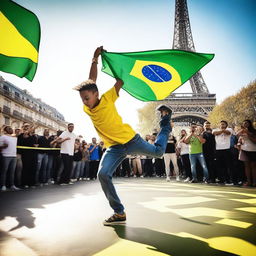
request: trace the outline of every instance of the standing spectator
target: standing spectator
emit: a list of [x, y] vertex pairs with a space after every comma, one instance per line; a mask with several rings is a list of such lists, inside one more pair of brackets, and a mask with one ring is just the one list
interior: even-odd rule
[[234, 134], [231, 135], [231, 146], [230, 148], [231, 152], [232, 164], [233, 172], [235, 177], [235, 181], [234, 184], [237, 185], [242, 185], [245, 183], [246, 179], [244, 163], [239, 159], [241, 148], [238, 144], [237, 146], [238, 142], [239, 136], [237, 136], [238, 131], [242, 130], [241, 129], [241, 126], [235, 125], [237, 126], [232, 127]]
[[98, 144], [99, 148], [100, 161], [103, 155], [106, 150], [106, 148], [104, 146], [104, 142], [102, 141], [100, 141], [99, 146]]
[[[21, 151], [18, 147], [17, 149], [17, 156], [15, 175], [15, 183], [18, 187], [21, 186], [22, 182], [22, 167], [23, 169], [22, 164]], [[16, 128], [15, 130], [15, 134], [17, 138], [17, 146], [20, 146], [19, 137], [19, 136], [22, 132], [23, 131], [19, 128]]]
[[[52, 177], [54, 181], [54, 184], [58, 184], [60, 177], [61, 170], [62, 164], [60, 150], [52, 150], [51, 153], [52, 159], [53, 157], [52, 170]], [[51, 147], [54, 148], [61, 148], [61, 143], [58, 142], [59, 138], [58, 138], [62, 133], [64, 131], [58, 130], [56, 135], [51, 135], [52, 139], [50, 143]]]
[[[150, 156], [146, 156], [144, 164], [144, 171], [145, 177], [152, 177], [153, 175], [153, 167], [154, 169], [152, 160], [153, 158]], [[151, 142], [151, 137], [150, 135], [146, 135], [145, 140], [151, 144], [153, 144], [152, 140]]]
[[[163, 159], [162, 159], [163, 157], [159, 158], [154, 158], [152, 159], [153, 167], [153, 174], [155, 171], [156, 177], [161, 177], [163, 175], [164, 171], [165, 168]], [[153, 145], [155, 144], [157, 134], [158, 134], [156, 129], [154, 129], [154, 131], [152, 135], [151, 136], [149, 143]]]
[[197, 175], [196, 165], [197, 161], [199, 162], [203, 170], [204, 178], [203, 176], [203, 180], [206, 184], [208, 181], [208, 171], [203, 154], [203, 151], [202, 144], [205, 143], [205, 139], [197, 132], [197, 127], [195, 123], [192, 123], [190, 129], [190, 135], [186, 137], [187, 138], [183, 141], [188, 144], [189, 144], [189, 155], [193, 179], [192, 178], [191, 183], [195, 183], [198, 182]]
[[[41, 151], [41, 149], [37, 151], [37, 166], [35, 178], [35, 184], [38, 185], [40, 183], [45, 185], [48, 184], [48, 180], [50, 177], [50, 170], [47, 169], [47, 166], [49, 169], [48, 162], [48, 158], [49, 150], [45, 149], [45, 150], [42, 149]], [[43, 148], [48, 148], [52, 147], [50, 145], [51, 139], [49, 135], [49, 129], [45, 129], [43, 135], [38, 138], [38, 147]]]
[[215, 146], [216, 148], [215, 142], [215, 138], [213, 134], [212, 133], [211, 124], [209, 121], [205, 121], [204, 124], [204, 130], [202, 135], [205, 140], [205, 142], [203, 145], [203, 152], [206, 163], [209, 173], [209, 181], [213, 183], [215, 183], [216, 176], [215, 160], [214, 162], [215, 156]]
[[245, 155], [244, 161], [246, 178], [247, 178], [247, 183], [246, 181], [245, 186], [252, 186], [256, 187], [256, 130], [253, 126], [251, 120], [245, 120], [244, 119], [242, 128], [238, 133], [239, 138], [239, 142], [238, 144], [241, 148], [241, 153]]
[[73, 161], [73, 168], [71, 174], [71, 178], [77, 180], [75, 181], [79, 181], [80, 177], [81, 164], [82, 158], [82, 149], [80, 143], [80, 139], [78, 138], [76, 139], [75, 140], [74, 150]]
[[63, 170], [60, 176], [59, 184], [73, 184], [70, 182], [72, 167], [73, 167], [73, 163], [74, 147], [76, 136], [73, 132], [74, 128], [74, 124], [69, 122], [68, 126], [68, 130], [61, 133], [57, 142], [61, 143], [61, 155], [63, 166]]
[[245, 179], [245, 174], [244, 167], [243, 163], [239, 160], [239, 152], [237, 144], [238, 142], [238, 137], [236, 133], [237, 132], [239, 131], [241, 127], [233, 126], [232, 128], [233, 132], [231, 135], [230, 151], [231, 159], [231, 165], [233, 177], [233, 184], [236, 185], [241, 185], [244, 183]]
[[[46, 170], [47, 170], [47, 176], [46, 174], [47, 178], [47, 184], [51, 184], [54, 183], [54, 177], [55, 173], [53, 169], [54, 159], [56, 152], [54, 151], [57, 151], [59, 155], [59, 150], [51, 149], [49, 150], [48, 151], [48, 162]], [[50, 148], [54, 148], [54, 144], [51, 142], [54, 141], [55, 137], [56, 136], [52, 135], [49, 137], [50, 147]]]
[[[37, 166], [37, 158], [38, 150], [36, 149], [31, 149], [29, 150], [30, 154], [30, 168], [32, 169], [33, 175], [33, 182], [31, 187], [34, 188], [35, 186], [35, 181]], [[32, 124], [30, 128], [30, 133], [29, 131], [30, 138], [32, 143], [31, 143], [33, 148], [39, 147], [38, 146], [38, 140], [39, 136], [35, 133], [36, 127]]]
[[177, 140], [176, 139], [173, 135], [169, 135], [169, 137], [166, 149], [164, 155], [163, 154], [164, 159], [166, 175], [166, 181], [170, 181], [170, 162], [172, 162], [174, 169], [174, 170], [176, 177], [176, 181], [180, 181], [179, 174], [179, 170], [177, 162], [176, 147]]
[[97, 174], [99, 166], [100, 154], [100, 150], [99, 146], [95, 137], [92, 138], [92, 143], [89, 148], [90, 156], [90, 177], [91, 179], [95, 179], [97, 178]]
[[82, 141], [82, 157], [81, 172], [81, 176], [83, 180], [90, 180], [89, 165], [90, 155], [89, 150], [89, 146], [86, 141]]
[[231, 153], [230, 149], [231, 141], [231, 136], [233, 132], [231, 128], [228, 128], [228, 124], [227, 121], [223, 120], [220, 123], [219, 128], [213, 130], [213, 135], [215, 136], [216, 148], [216, 157], [218, 173], [218, 178], [220, 183], [232, 184], [231, 183], [231, 178], [233, 181], [233, 177], [231, 167]]
[[6, 126], [4, 129], [5, 134], [0, 137], [0, 148], [2, 151], [2, 170], [0, 174], [0, 181], [1, 191], [6, 191], [7, 178], [7, 174], [9, 170], [9, 180], [10, 188], [13, 190], [18, 190], [18, 189], [14, 184], [15, 171], [16, 165], [17, 137], [13, 136], [13, 130], [10, 126]]
[[35, 185], [36, 165], [36, 161], [37, 159], [35, 150], [31, 149], [31, 147], [36, 147], [37, 145], [37, 138], [35, 134], [35, 130], [33, 126], [27, 123], [25, 123], [22, 128], [23, 132], [18, 136], [19, 146], [28, 147], [30, 148], [26, 149], [21, 149], [20, 154], [21, 152], [22, 164], [22, 186], [25, 188], [32, 187]]
[[178, 149], [179, 154], [181, 157], [182, 166], [185, 172], [185, 178], [184, 182], [189, 182], [192, 178], [191, 167], [189, 157], [189, 145], [184, 142], [187, 136], [187, 133], [185, 129], [181, 130], [180, 139], [177, 146], [177, 151]]

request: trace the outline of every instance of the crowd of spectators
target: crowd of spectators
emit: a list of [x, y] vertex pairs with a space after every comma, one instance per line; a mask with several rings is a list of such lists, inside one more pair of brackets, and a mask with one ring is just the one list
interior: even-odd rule
[[[211, 129], [211, 125], [207, 120], [203, 125], [192, 123], [188, 131], [183, 129], [177, 138], [170, 134], [165, 153], [161, 159], [138, 155], [128, 155], [117, 169], [114, 176], [119, 177], [164, 177], [168, 183], [172, 179], [181, 182], [234, 185], [250, 187], [256, 187], [256, 132], [250, 120], [245, 120], [241, 126], [234, 129], [229, 128], [226, 121], [222, 120], [216, 129]], [[77, 137], [73, 132], [75, 124], [69, 123], [66, 131], [58, 131], [56, 135], [50, 135], [46, 128], [42, 136], [35, 134], [35, 126], [25, 123], [22, 128], [13, 130], [10, 126], [5, 126], [0, 137], [0, 191], [34, 188], [51, 184], [64, 185], [71, 185], [78, 181], [88, 181], [97, 179], [97, 173], [100, 161], [105, 150], [103, 141], [98, 142], [93, 138], [88, 144], [81, 136]], [[146, 135], [145, 140], [154, 145], [158, 133], [154, 131], [153, 135]]]

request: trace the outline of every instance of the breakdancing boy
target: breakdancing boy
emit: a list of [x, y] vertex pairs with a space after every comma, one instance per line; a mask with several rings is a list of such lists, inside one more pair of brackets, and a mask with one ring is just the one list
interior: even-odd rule
[[130, 125], [123, 123], [122, 119], [118, 113], [115, 104], [115, 102], [119, 95], [119, 92], [123, 85], [123, 81], [117, 78], [114, 86], [100, 97], [96, 83], [97, 77], [97, 67], [99, 55], [104, 51], [102, 46], [95, 49], [88, 80], [73, 88], [79, 92], [84, 105], [84, 112], [89, 115], [99, 136], [107, 148], [99, 164], [98, 177], [105, 195], [107, 198], [111, 207], [114, 211], [113, 215], [104, 221], [103, 225], [109, 225], [123, 223], [126, 221], [126, 213], [124, 212], [124, 208], [117, 194], [112, 181], [112, 176], [119, 164], [129, 155], [137, 154], [155, 157], [161, 157], [165, 151], [169, 134], [171, 130], [170, 120], [172, 111], [169, 107], [162, 105], [156, 109], [161, 113], [160, 129], [161, 128], [154, 145], [150, 144], [141, 138], [141, 136], [132, 129]]

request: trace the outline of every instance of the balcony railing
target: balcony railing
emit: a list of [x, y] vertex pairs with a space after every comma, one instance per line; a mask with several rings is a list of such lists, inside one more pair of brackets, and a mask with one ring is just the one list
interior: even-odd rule
[[23, 116], [24, 115], [20, 112], [16, 110], [15, 111], [14, 109], [13, 114], [15, 117], [19, 117], [22, 118]]
[[27, 115], [24, 115], [24, 119], [25, 119], [32, 122], [33, 120], [33, 118]]

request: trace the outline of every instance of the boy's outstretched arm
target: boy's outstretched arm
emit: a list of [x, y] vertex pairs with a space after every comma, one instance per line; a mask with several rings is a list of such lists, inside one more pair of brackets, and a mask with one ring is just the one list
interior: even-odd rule
[[[104, 51], [103, 46], [100, 46], [95, 50], [94, 55], [92, 61], [91, 67], [89, 75], [89, 79], [93, 80], [96, 84], [97, 76], [97, 70], [98, 58], [100, 54]], [[116, 82], [114, 86], [116, 90], [117, 95], [119, 95], [119, 92], [123, 85], [124, 84], [122, 80], [118, 78], [116, 78]]]
[[103, 46], [98, 47], [95, 51], [93, 57], [91, 66], [89, 75], [89, 79], [93, 80], [96, 84], [97, 76], [97, 70], [98, 58], [101, 53], [103, 50]]

